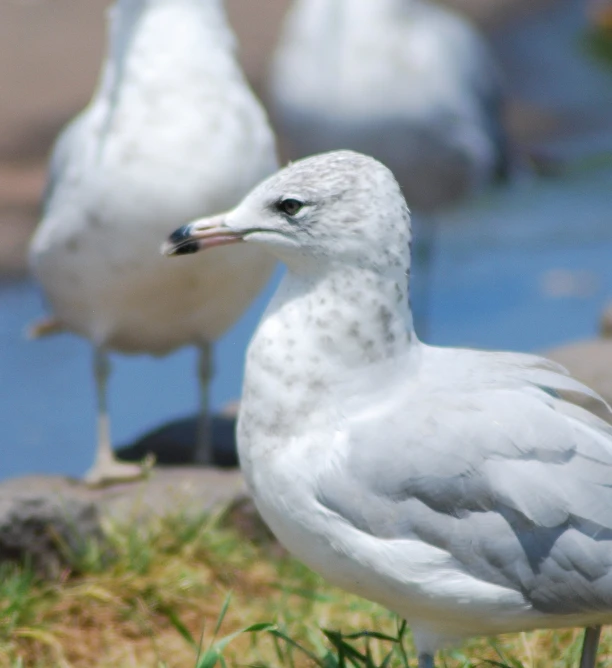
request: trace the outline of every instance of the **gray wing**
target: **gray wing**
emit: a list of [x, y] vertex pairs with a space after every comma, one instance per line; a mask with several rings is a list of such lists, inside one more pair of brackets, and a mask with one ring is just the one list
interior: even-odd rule
[[[447, 551], [474, 577], [520, 591], [534, 607], [544, 612], [569, 613], [610, 609], [612, 602], [612, 427], [560, 395], [591, 392], [541, 359], [529, 356], [429, 350], [435, 361], [424, 363], [417, 380], [401, 399], [365, 419], [353, 414], [346, 423], [349, 446], [345, 462], [319, 479], [319, 501], [364, 532], [384, 539], [415, 538]], [[437, 375], [447, 380], [444, 384], [430, 380]], [[446, 353], [459, 356], [459, 362]]]

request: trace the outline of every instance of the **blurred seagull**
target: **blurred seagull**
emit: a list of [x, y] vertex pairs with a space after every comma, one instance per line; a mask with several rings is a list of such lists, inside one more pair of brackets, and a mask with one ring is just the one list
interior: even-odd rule
[[484, 40], [466, 19], [443, 7], [424, 0], [295, 0], [286, 18], [272, 62], [269, 87], [273, 114], [285, 136], [295, 157], [328, 150], [346, 148], [361, 151], [384, 161], [395, 173], [412, 208], [425, 213], [473, 193], [506, 174], [508, 163], [506, 140], [501, 118], [503, 97], [500, 73]]
[[410, 220], [406, 203], [391, 171], [372, 158], [345, 150], [300, 160], [262, 183], [229, 213], [191, 223], [172, 235], [164, 248], [167, 254], [180, 254], [225, 243], [261, 246], [286, 263], [288, 270], [250, 343], [238, 429], [239, 458], [257, 507], [280, 541], [304, 562], [337, 585], [383, 605], [405, 618], [412, 627], [421, 668], [433, 668], [435, 651], [468, 637], [551, 627], [588, 626], [581, 668], [594, 668], [600, 625], [612, 620], [612, 427], [572, 401], [582, 394], [603, 401], [555, 363], [533, 355], [433, 347], [420, 343], [413, 328], [406, 277], [410, 272]]
[[191, 343], [201, 348], [199, 370], [202, 392], [201, 425], [197, 459], [210, 462], [210, 445], [207, 441], [208, 386], [210, 375], [210, 346], [240, 315], [269, 278], [275, 261], [261, 249], [252, 246], [215, 251], [204, 266], [196, 261], [170, 265], [158, 255], [159, 238], [195, 216], [211, 214], [233, 205], [255, 184], [277, 168], [274, 139], [264, 111], [247, 84], [235, 55], [235, 39], [228, 25], [221, 0], [118, 0], [110, 14], [109, 48], [99, 87], [88, 107], [70, 123], [57, 140], [51, 160], [42, 221], [30, 245], [31, 269], [41, 284], [53, 310], [53, 318], [34, 329], [35, 335], [68, 330], [89, 338], [95, 349], [94, 367], [98, 400], [98, 447], [95, 463], [85, 479], [97, 483], [139, 476], [141, 468], [116, 461], [112, 453], [106, 402], [107, 350], [160, 355]]

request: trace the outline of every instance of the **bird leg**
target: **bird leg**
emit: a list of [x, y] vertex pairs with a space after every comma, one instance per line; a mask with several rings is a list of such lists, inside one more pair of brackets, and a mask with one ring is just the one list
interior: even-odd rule
[[146, 461], [141, 465], [120, 462], [116, 459], [111, 445], [110, 430], [110, 423], [107, 402], [107, 388], [110, 366], [107, 353], [104, 349], [96, 347], [94, 353], [94, 374], [96, 383], [98, 439], [96, 455], [94, 464], [85, 475], [85, 480], [87, 484], [94, 486], [138, 479], [143, 477], [151, 466], [152, 462]]
[[205, 465], [211, 465], [213, 462], [213, 449], [209, 408], [209, 392], [210, 382], [212, 375], [212, 353], [210, 344], [207, 342], [203, 342], [200, 347], [198, 367], [198, 374], [200, 389], [200, 408], [197, 427], [197, 439], [194, 459], [196, 464]]
[[585, 630], [582, 652], [580, 663], [580, 668], [595, 668], [596, 664], [597, 651], [601, 630], [601, 626], [596, 626], [594, 627], [587, 627]]
[[424, 653], [419, 654], [418, 663], [418, 668], [435, 668], [434, 660], [433, 655]]

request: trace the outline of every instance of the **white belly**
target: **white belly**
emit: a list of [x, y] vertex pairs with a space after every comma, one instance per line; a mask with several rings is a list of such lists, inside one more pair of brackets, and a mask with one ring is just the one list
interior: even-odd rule
[[33, 239], [30, 256], [33, 272], [41, 283], [55, 315], [65, 327], [102, 345], [125, 352], [165, 353], [179, 346], [217, 339], [236, 320], [269, 278], [274, 262], [268, 254], [247, 244], [217, 249], [188, 258], [170, 259], [160, 255], [160, 245], [175, 228], [191, 219], [229, 208], [242, 194], [229, 192], [215, 198], [195, 186], [173, 192], [171, 182], [162, 190], [154, 180], [152, 184], [136, 182], [132, 187], [115, 176], [108, 184], [103, 181], [83, 182], [60, 194]]
[[268, 255], [246, 244], [238, 247], [217, 249], [189, 258], [171, 259], [161, 256], [159, 246], [173, 227], [168, 225], [165, 232], [146, 234], [127, 234], [109, 225], [89, 228], [73, 235], [39, 235], [34, 241], [32, 253], [35, 274], [42, 284], [56, 316], [66, 327], [100, 344], [125, 352], [165, 353], [179, 346], [217, 339], [239, 316], [269, 278], [274, 262]]

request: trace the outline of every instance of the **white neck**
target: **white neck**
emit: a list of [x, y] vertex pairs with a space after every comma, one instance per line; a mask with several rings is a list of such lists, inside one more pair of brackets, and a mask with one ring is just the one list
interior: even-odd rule
[[98, 97], [114, 98], [125, 81], [141, 83], [146, 87], [157, 82], [165, 86], [168, 81], [196, 73], [200, 76], [242, 76], [234, 54], [235, 40], [226, 20], [221, 0], [117, 0], [110, 16], [108, 54]]
[[330, 387], [356, 369], [394, 358], [406, 351], [414, 337], [411, 312], [408, 301], [408, 279], [401, 269], [385, 275], [370, 269], [335, 266], [318, 278], [307, 275], [287, 274], [273, 298], [249, 347], [243, 392], [243, 406], [249, 406], [241, 415], [241, 427], [250, 431], [263, 427], [267, 433], [277, 434], [280, 438], [291, 430], [302, 415], [311, 415], [328, 400]]

